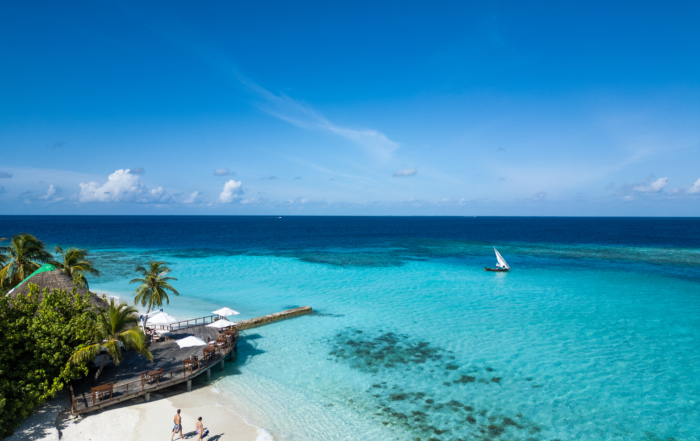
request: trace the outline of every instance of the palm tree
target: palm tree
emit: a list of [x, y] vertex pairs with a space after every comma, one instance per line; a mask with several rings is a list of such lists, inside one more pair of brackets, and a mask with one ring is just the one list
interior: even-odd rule
[[[132, 349], [146, 357], [149, 361], [153, 361], [153, 357], [147, 347], [146, 336], [138, 326], [134, 326], [128, 329], [129, 325], [135, 325], [139, 321], [136, 317], [137, 309], [123, 302], [117, 305], [112, 298], [108, 309], [102, 310], [98, 316], [95, 327], [95, 335], [92, 344], [77, 350], [70, 358], [70, 362], [74, 364], [81, 364], [93, 360], [101, 351], [106, 350], [108, 356], [112, 358], [117, 365], [123, 360], [121, 344], [125, 349]], [[105, 355], [93, 381], [96, 382], [105, 367], [107, 360]]]
[[82, 274], [81, 282], [82, 288], [89, 289], [87, 279], [83, 276], [88, 273], [98, 276], [99, 275], [99, 271], [93, 267], [92, 263], [88, 258], [88, 250], [84, 249], [79, 249], [74, 247], [64, 251], [61, 246], [56, 246], [55, 251], [58, 254], [62, 255], [62, 262], [56, 261], [52, 262], [57, 268], [61, 269], [64, 273], [73, 278], [78, 274]]
[[[42, 264], [51, 260], [52, 256], [45, 248], [45, 244], [34, 236], [30, 234], [22, 233], [13, 236], [9, 245], [0, 247], [0, 285], [10, 288], [14, 288], [33, 272], [42, 266]], [[8, 239], [1, 238], [0, 243]]]
[[148, 314], [153, 306], [161, 307], [164, 301], [169, 305], [169, 299], [166, 291], [171, 291], [174, 295], [179, 295], [178, 291], [173, 288], [168, 282], [171, 281], [177, 281], [177, 279], [172, 277], [167, 276], [171, 271], [165, 262], [161, 261], [154, 261], [150, 259], [148, 270], [142, 266], [135, 267], [135, 272], [142, 274], [144, 278], [137, 278], [130, 281], [130, 283], [139, 283], [141, 284], [134, 292], [135, 297], [134, 302], [135, 305], [139, 303], [143, 306], [148, 306], [146, 314]]

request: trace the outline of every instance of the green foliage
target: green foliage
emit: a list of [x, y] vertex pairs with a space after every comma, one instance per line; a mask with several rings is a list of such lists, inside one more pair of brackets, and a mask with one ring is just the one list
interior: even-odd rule
[[30, 295], [19, 294], [16, 299], [4, 296], [0, 300], [0, 439], [10, 435], [21, 421], [32, 413], [35, 408], [54, 396], [70, 380], [88, 372], [85, 363], [75, 364], [68, 362], [73, 353], [94, 339], [96, 316], [87, 299], [74, 290], [69, 293], [63, 290], [44, 290], [42, 302], [38, 301], [39, 287], [30, 283]]
[[[45, 244], [34, 236], [30, 234], [22, 233], [13, 236], [8, 246], [0, 246], [0, 286], [12, 288], [16, 286], [44, 263], [51, 261], [52, 255], [45, 248]], [[7, 238], [0, 238], [0, 243], [4, 242]]]
[[179, 295], [178, 291], [173, 288], [168, 281], [177, 281], [177, 279], [172, 277], [167, 277], [171, 270], [166, 263], [167, 262], [150, 260], [148, 268], [141, 266], [136, 267], [134, 271], [144, 276], [141, 278], [137, 278], [130, 281], [130, 283], [141, 283], [134, 293], [135, 297], [134, 302], [136, 304], [141, 303], [142, 306], [148, 306], [146, 314], [155, 306], [160, 307], [165, 300], [169, 305], [169, 299], [166, 291], [171, 291], [174, 295]]
[[79, 249], [74, 247], [64, 251], [60, 246], [56, 246], [55, 251], [62, 259], [62, 261], [52, 261], [51, 263], [66, 274], [75, 280], [80, 280], [81, 284], [80, 287], [87, 289], [90, 288], [84, 274], [89, 273], [93, 275], [99, 275], [99, 271], [94, 268], [92, 263], [88, 257], [88, 250], [84, 249]]

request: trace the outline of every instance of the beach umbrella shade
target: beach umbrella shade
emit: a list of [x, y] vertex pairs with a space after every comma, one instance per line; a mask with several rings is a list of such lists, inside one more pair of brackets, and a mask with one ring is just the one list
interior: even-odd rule
[[227, 307], [222, 308], [216, 311], [213, 311], [213, 314], [216, 314], [222, 316], [238, 315], [240, 313]]
[[148, 318], [146, 324], [149, 325], [164, 325], [174, 323], [180, 321], [175, 318], [164, 312], [160, 312], [160, 313]]
[[192, 347], [201, 346], [205, 346], [208, 344], [207, 343], [200, 339], [194, 336], [188, 336], [188, 337], [181, 339], [177, 340], [176, 342], [180, 348]]
[[233, 326], [236, 324], [225, 319], [221, 319], [205, 326], [220, 329], [228, 327]]

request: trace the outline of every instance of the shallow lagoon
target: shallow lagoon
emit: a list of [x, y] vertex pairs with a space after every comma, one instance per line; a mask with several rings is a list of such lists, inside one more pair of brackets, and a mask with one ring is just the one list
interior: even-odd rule
[[[217, 388], [249, 413], [249, 417], [282, 439], [356, 439], [360, 432], [365, 439], [499, 439], [503, 440], [606, 439], [694, 439], [700, 419], [696, 398], [700, 392], [700, 304], [696, 280], [645, 272], [643, 265], [625, 270], [604, 267], [597, 260], [591, 265], [537, 265], [537, 258], [518, 266], [508, 274], [494, 274], [454, 258], [403, 260], [400, 265], [366, 265], [372, 256], [358, 257], [359, 265], [309, 262], [305, 256], [235, 255], [188, 258], [163, 255], [174, 266], [182, 295], [166, 310], [179, 317], [197, 317], [226, 304], [243, 312], [241, 320], [305, 304], [314, 307], [319, 314], [249, 331], [233, 375], [217, 379]], [[121, 295], [129, 294], [121, 277], [94, 286]]]

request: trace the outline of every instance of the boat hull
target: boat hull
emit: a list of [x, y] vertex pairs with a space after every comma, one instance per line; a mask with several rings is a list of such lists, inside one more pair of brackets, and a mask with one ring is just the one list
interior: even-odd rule
[[489, 268], [485, 267], [485, 271], [498, 272], [508, 272], [509, 270], [509, 269], [491, 268]]

